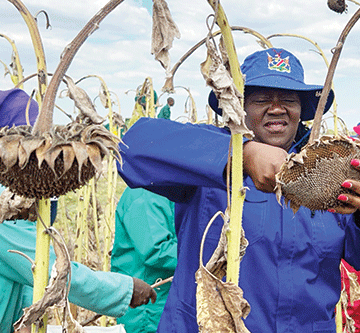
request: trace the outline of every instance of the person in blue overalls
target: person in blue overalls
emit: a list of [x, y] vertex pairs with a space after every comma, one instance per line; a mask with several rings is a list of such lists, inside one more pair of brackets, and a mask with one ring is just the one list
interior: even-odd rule
[[[351, 194], [343, 194], [337, 199], [347, 203], [346, 208], [332, 212], [311, 211], [303, 206], [294, 214], [290, 208], [279, 205], [273, 192], [276, 174], [289, 152], [296, 152], [306, 143], [309, 133], [303, 122], [313, 119], [323, 86], [305, 84], [302, 64], [293, 54], [283, 49], [268, 49], [248, 55], [240, 69], [245, 76], [245, 97], [246, 125], [256, 134], [253, 140], [244, 142], [243, 154], [244, 162], [244, 185], [248, 188], [245, 199], [242, 223], [249, 244], [241, 264], [239, 284], [252, 309], [244, 322], [251, 333], [319, 332], [336, 333], [336, 326], [334, 316], [335, 305], [339, 300], [341, 287], [340, 262], [342, 257], [356, 269], [360, 269], [360, 183], [350, 179], [341, 185], [352, 190]], [[119, 148], [123, 158], [123, 165], [118, 167], [119, 174], [131, 188], [141, 187], [164, 196], [175, 202], [175, 227], [178, 239], [178, 262], [169, 294], [158, 328], [159, 333], [172, 333], [197, 332], [196, 309], [196, 290], [195, 273], [199, 266], [200, 243], [205, 227], [216, 212], [225, 210], [227, 206], [226, 181], [226, 169], [230, 137], [230, 130], [209, 125], [182, 124], [161, 119], [157, 120], [142, 118], [124, 136]], [[217, 245], [223, 223], [219, 217], [211, 227], [206, 237], [203, 261], [207, 262]], [[209, 101], [211, 107], [220, 114], [215, 95], [210, 94]], [[331, 106], [334, 95], [331, 90], [326, 104], [325, 111]], [[359, 170], [360, 160], [354, 159], [349, 167]]]

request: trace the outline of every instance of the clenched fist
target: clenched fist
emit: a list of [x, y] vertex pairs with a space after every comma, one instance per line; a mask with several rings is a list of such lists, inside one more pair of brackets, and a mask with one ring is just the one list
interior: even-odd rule
[[150, 298], [152, 303], [155, 303], [157, 296], [157, 295], [154, 289], [148, 284], [142, 280], [137, 278], [133, 277], [133, 281], [134, 283], [132, 299], [131, 298], [130, 306], [131, 308], [135, 308], [139, 306], [144, 304], [148, 304]]

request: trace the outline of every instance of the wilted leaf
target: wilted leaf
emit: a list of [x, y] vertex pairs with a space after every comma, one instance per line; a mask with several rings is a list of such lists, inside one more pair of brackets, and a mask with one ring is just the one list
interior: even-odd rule
[[56, 256], [56, 260], [53, 266], [48, 286], [45, 289], [43, 297], [38, 301], [29, 307], [24, 309], [24, 314], [14, 325], [15, 330], [17, 330], [35, 323], [41, 319], [47, 308], [56, 305], [60, 307], [66, 306], [68, 290], [67, 286], [68, 276], [71, 270], [71, 265], [69, 256], [63, 239], [59, 233], [52, 227], [47, 229], [54, 242], [53, 243]]
[[76, 159], [78, 163], [79, 171], [80, 171], [84, 163], [87, 161], [88, 157], [86, 149], [86, 144], [85, 144], [82, 142], [72, 141], [71, 144], [74, 150]]
[[97, 172], [100, 172], [102, 168], [102, 161], [99, 147], [97, 145], [93, 144], [90, 144], [86, 145], [86, 148], [88, 156], [91, 162], [94, 166], [96, 168]]
[[206, 43], [207, 47], [207, 60], [201, 64], [201, 71], [207, 83], [212, 89], [216, 96], [219, 102], [219, 108], [221, 108], [223, 113], [222, 115], [224, 123], [231, 129], [232, 133], [240, 133], [249, 139], [253, 139], [253, 133], [246, 127], [245, 120], [246, 112], [244, 111], [240, 101], [242, 97], [240, 93], [237, 89], [230, 74], [224, 66], [220, 57], [217, 53], [214, 46], [207, 39]]
[[45, 139], [42, 137], [32, 138], [34, 137], [23, 137], [20, 142], [19, 150], [18, 152], [19, 164], [20, 168], [28, 163], [31, 153], [41, 146], [45, 143]]
[[[229, 229], [229, 220], [225, 220], [217, 247], [206, 265], [206, 269], [215, 276], [219, 279], [221, 279], [226, 275], [227, 263], [227, 237], [226, 235]], [[241, 233], [240, 252], [240, 262], [245, 254], [247, 246], [248, 246], [248, 242], [245, 236], [244, 230], [242, 228]]]
[[[49, 134], [50, 133], [45, 133], [44, 136], [44, 140], [41, 146], [40, 146], [35, 150], [37, 159], [38, 161], [38, 166], [40, 170], [43, 160], [44, 162], [45, 157], [52, 145], [52, 140]], [[36, 142], [38, 141], [36, 138]]]
[[242, 290], [237, 286], [232, 283], [223, 282], [210, 273], [204, 266], [201, 266], [196, 273], [197, 290], [196, 294], [197, 302], [197, 320], [199, 327], [199, 332], [206, 333], [224, 333], [222, 332], [244, 333], [249, 332], [244, 325], [242, 321], [242, 317], [245, 318], [250, 311], [250, 306], [244, 298]]
[[[221, 214], [225, 222], [222, 234], [220, 238], [219, 244], [208, 264], [205, 268], [202, 261], [202, 253], [206, 234], [212, 223], [220, 213], [216, 213], [205, 230], [201, 244], [199, 268], [195, 275], [197, 286], [196, 296], [197, 314], [197, 320], [199, 327], [199, 332], [204, 333], [250, 333], [244, 325], [242, 318], [246, 318], [250, 311], [250, 306], [247, 301], [243, 298], [243, 293], [240, 287], [231, 282], [223, 282], [221, 279], [224, 273], [224, 264], [226, 270], [226, 258], [225, 233], [227, 229], [228, 217]], [[216, 276], [209, 271], [208, 267], [214, 271], [219, 276]], [[244, 255], [244, 248], [241, 257]], [[247, 244], [246, 240], [242, 244]]]
[[103, 83], [101, 83], [99, 94], [100, 100], [104, 108], [109, 108], [110, 104], [111, 106], [111, 101], [106, 92], [106, 91], [105, 87]]
[[170, 11], [165, 0], [153, 0], [153, 20], [152, 33], [151, 50], [151, 54], [155, 54], [155, 59], [159, 61], [166, 71], [169, 71], [170, 67], [170, 59], [168, 51], [172, 48], [172, 44], [175, 37], [180, 39], [180, 33], [176, 25], [171, 16]]
[[66, 173], [71, 167], [75, 158], [75, 153], [71, 145], [63, 145], [62, 148], [63, 158], [64, 164], [64, 168], [63, 173]]
[[75, 106], [79, 109], [82, 117], [88, 117], [91, 121], [91, 122], [95, 124], [99, 124], [103, 123], [105, 119], [98, 115], [94, 106], [91, 100], [85, 91], [81, 88], [75, 85], [74, 81], [70, 77], [66, 76], [66, 81], [68, 89], [68, 94], [71, 99], [75, 101]]

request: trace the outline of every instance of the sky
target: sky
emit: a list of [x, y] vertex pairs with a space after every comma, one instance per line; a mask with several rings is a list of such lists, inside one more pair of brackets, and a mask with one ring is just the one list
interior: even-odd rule
[[[152, 0], [125, 0], [102, 21], [99, 28], [85, 42], [75, 56], [66, 74], [76, 81], [88, 75], [96, 75], [103, 79], [117, 104], [113, 108], [125, 118], [130, 117], [134, 107], [135, 89], [142, 84], [147, 77], [151, 78], [159, 98], [159, 104], [165, 105], [168, 94], [161, 91], [165, 78], [165, 71], [151, 53], [152, 7]], [[335, 47], [341, 33], [349, 20], [360, 7], [356, 3], [348, 1], [348, 12], [340, 15], [328, 9], [326, 0], [293, 0], [289, 1], [261, 0], [223, 0], [221, 4], [227, 16], [230, 25], [249, 28], [264, 36], [282, 33], [300, 35], [318, 44], [330, 63], [332, 55], [331, 49]], [[51, 29], [46, 29], [45, 15], [40, 13], [37, 20], [45, 54], [48, 73], [53, 73], [57, 67], [62, 53], [65, 48], [85, 25], [107, 2], [106, 0], [64, 0], [60, 2], [51, 0], [22, 0], [33, 16], [41, 10], [45, 10], [50, 19]], [[360, 23], [356, 23], [345, 41], [333, 80], [338, 114], [350, 131], [360, 120], [359, 104], [360, 100]], [[208, 34], [207, 18], [214, 12], [206, 0], [166, 0], [173, 18], [181, 34], [181, 39], [175, 38], [170, 52], [171, 67], [193, 46]], [[181, 64], [174, 77], [175, 93], [171, 95], [175, 100], [170, 119], [177, 120], [186, 120], [188, 115], [184, 113], [189, 89], [195, 100], [199, 120], [206, 119], [206, 107], [209, 90], [200, 71], [200, 64], [206, 59], [206, 47], [202, 46]], [[0, 0], [0, 34], [4, 34], [14, 41], [18, 50], [25, 77], [36, 72], [36, 64], [35, 55], [28, 30], [24, 20], [13, 4], [8, 1]], [[324, 84], [327, 71], [325, 62], [312, 43], [305, 39], [292, 37], [275, 37], [270, 39], [273, 46], [287, 49], [299, 58], [305, 70], [305, 82], [309, 84]], [[234, 30], [233, 35], [240, 64], [251, 53], [262, 49], [255, 36]], [[99, 114], [105, 116], [107, 112], [97, 97], [100, 87], [100, 79], [92, 77], [82, 81], [79, 86], [83, 88], [93, 100]], [[6, 39], [0, 37], [0, 60], [9, 66], [11, 59], [11, 46]], [[68, 113], [74, 115], [73, 102], [59, 94], [67, 87], [62, 84], [59, 88], [56, 103]], [[13, 85], [9, 75], [5, 75], [4, 67], [0, 63], [0, 90], [11, 89]], [[65, 124], [70, 121], [59, 109], [54, 110], [54, 123]], [[38, 86], [36, 79], [29, 79], [23, 88], [29, 93]], [[327, 127], [333, 128], [333, 121], [331, 117], [325, 117]]]

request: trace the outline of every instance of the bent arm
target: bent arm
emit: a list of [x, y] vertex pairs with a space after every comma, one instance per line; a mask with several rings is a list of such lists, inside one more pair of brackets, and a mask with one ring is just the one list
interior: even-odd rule
[[[98, 313], [110, 316], [118, 317], [124, 314], [130, 303], [133, 291], [133, 282], [132, 277], [117, 273], [93, 271], [86, 266], [75, 262], [71, 262], [72, 276], [69, 298], [72, 303]], [[16, 253], [11, 253], [7, 250], [16, 250], [25, 254], [34, 260], [35, 256], [36, 234], [36, 228], [35, 223], [20, 220], [15, 223], [12, 221], [6, 221], [0, 225], [0, 274], [10, 280], [26, 285], [33, 286], [33, 278], [31, 270], [31, 263], [24, 257]], [[56, 258], [52, 245], [50, 248], [50, 256], [49, 275]]]
[[[186, 191], [197, 186], [201, 186], [221, 188], [226, 188], [223, 173], [227, 160], [230, 138], [230, 134], [226, 129], [222, 129], [209, 125], [182, 124], [177, 122], [162, 119], [140, 118], [123, 137], [124, 144], [119, 144], [120, 151], [123, 161], [122, 167], [118, 164], [118, 171], [120, 175], [131, 188], [142, 187], [159, 194], [167, 196], [172, 201], [183, 201], [186, 196]], [[170, 194], [169, 188], [173, 189]]]

